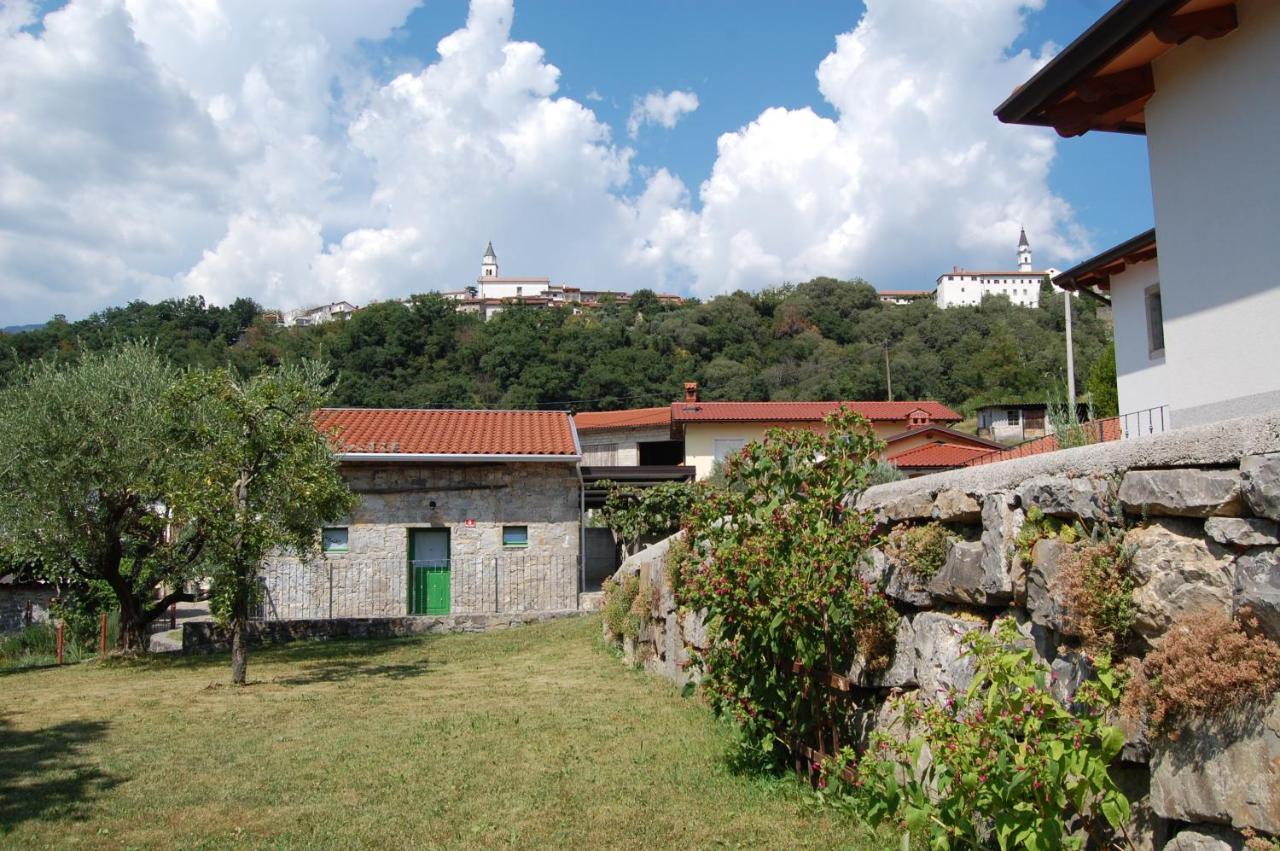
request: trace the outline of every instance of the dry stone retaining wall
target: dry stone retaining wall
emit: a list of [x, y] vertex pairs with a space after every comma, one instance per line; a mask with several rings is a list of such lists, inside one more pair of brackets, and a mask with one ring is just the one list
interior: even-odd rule
[[[877, 486], [856, 497], [855, 505], [874, 514], [880, 530], [938, 521], [954, 534], [944, 566], [924, 583], [880, 549], [870, 552], [863, 575], [889, 595], [901, 614], [893, 663], [882, 672], [849, 671], [867, 700], [882, 701], [894, 690], [916, 690], [926, 699], [969, 684], [974, 672], [959, 640], [966, 632], [990, 628], [996, 617], [1011, 616], [1056, 676], [1055, 692], [1065, 701], [1089, 670], [1057, 580], [1060, 564], [1073, 544], [1054, 538], [1040, 538], [1025, 559], [1015, 542], [1031, 508], [1064, 522], [1106, 523], [1132, 551], [1138, 651], [1158, 645], [1173, 622], [1187, 612], [1211, 606], [1233, 616], [1248, 605], [1269, 637], [1280, 641], [1280, 415], [1247, 418], [1121, 442], [1081, 448]], [[1189, 725], [1176, 740], [1132, 729], [1118, 770], [1135, 807], [1142, 848], [1240, 849], [1246, 829], [1280, 837], [1280, 698], [1252, 712]], [[689, 650], [707, 645], [706, 629], [698, 614], [678, 610], [666, 582], [667, 540], [628, 557], [618, 574], [638, 574], [652, 604], [638, 638], [624, 647], [631, 661], [683, 683], [698, 679]], [[884, 706], [875, 716], [888, 724]]]

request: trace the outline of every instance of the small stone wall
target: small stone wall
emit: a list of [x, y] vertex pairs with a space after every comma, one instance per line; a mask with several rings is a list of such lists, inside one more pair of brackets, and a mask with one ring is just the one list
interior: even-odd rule
[[38, 585], [25, 586], [0, 585], [0, 632], [17, 631], [32, 623], [45, 623], [49, 621], [49, 608], [54, 592], [52, 588]]
[[[893, 663], [881, 673], [849, 670], [863, 699], [881, 707], [892, 692], [916, 691], [923, 699], [936, 699], [950, 687], [965, 688], [974, 674], [959, 639], [968, 631], [989, 629], [997, 617], [1013, 617], [1056, 677], [1065, 699], [1088, 665], [1066, 620], [1056, 579], [1059, 563], [1071, 545], [1050, 537], [1038, 541], [1025, 561], [1014, 544], [1031, 507], [1062, 521], [1106, 522], [1133, 550], [1139, 650], [1157, 646], [1170, 626], [1181, 614], [1210, 605], [1230, 615], [1249, 605], [1270, 637], [1280, 637], [1280, 415], [1254, 417], [1115, 443], [1091, 446], [877, 486], [856, 497], [856, 506], [872, 513], [881, 531], [938, 521], [953, 535], [943, 567], [924, 583], [880, 549], [871, 551], [863, 575], [887, 594], [901, 615]], [[1251, 716], [1203, 723], [1185, 730], [1177, 741], [1132, 729], [1117, 774], [1135, 805], [1135, 825], [1141, 848], [1216, 851], [1242, 848], [1244, 829], [1280, 837], [1280, 698]], [[707, 644], [706, 630], [698, 614], [678, 611], [665, 580], [668, 540], [625, 559], [618, 574], [638, 574], [650, 604], [647, 623], [626, 650], [630, 660], [682, 683], [698, 678], [688, 651]]]
[[[475, 632], [505, 629], [536, 622], [579, 615], [579, 610], [507, 614], [465, 614], [427, 617], [349, 618], [269, 621], [256, 621], [249, 624], [249, 644], [255, 646], [306, 640], [382, 639], [418, 635]], [[197, 654], [230, 651], [230, 636], [226, 630], [211, 622], [185, 622], [183, 626], [182, 651], [188, 654]]]

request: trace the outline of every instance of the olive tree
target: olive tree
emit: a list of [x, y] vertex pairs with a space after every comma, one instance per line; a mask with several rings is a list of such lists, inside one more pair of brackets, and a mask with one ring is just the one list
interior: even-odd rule
[[171, 525], [169, 485], [175, 480], [175, 457], [164, 441], [168, 421], [163, 406], [178, 374], [148, 345], [136, 343], [85, 356], [69, 366], [44, 361], [22, 368], [0, 393], [0, 535], [9, 559], [30, 565], [40, 579], [79, 586], [101, 581], [110, 587], [120, 609], [119, 649], [145, 652], [149, 624], [174, 602], [190, 598], [181, 588], [196, 572], [205, 552], [198, 522], [176, 531]]
[[242, 380], [227, 370], [186, 373], [167, 396], [173, 416], [169, 436], [181, 466], [172, 495], [176, 523], [199, 527], [207, 548], [213, 584], [212, 609], [216, 619], [230, 629], [232, 640], [232, 681], [244, 685], [247, 662], [247, 622], [260, 594], [259, 575], [264, 559], [273, 552], [290, 553], [306, 559], [318, 554], [321, 527], [350, 513], [356, 500], [341, 477], [325, 436], [315, 428], [314, 411], [324, 402], [326, 369], [306, 362], [299, 366], [286, 366]]

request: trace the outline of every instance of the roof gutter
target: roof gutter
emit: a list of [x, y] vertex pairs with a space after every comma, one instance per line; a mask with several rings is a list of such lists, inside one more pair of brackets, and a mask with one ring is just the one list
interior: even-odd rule
[[468, 462], [537, 462], [576, 463], [581, 460], [581, 451], [575, 433], [575, 450], [577, 454], [571, 455], [492, 454], [403, 453], [377, 452], [343, 452], [335, 453], [335, 457], [341, 461], [363, 462], [369, 461]]

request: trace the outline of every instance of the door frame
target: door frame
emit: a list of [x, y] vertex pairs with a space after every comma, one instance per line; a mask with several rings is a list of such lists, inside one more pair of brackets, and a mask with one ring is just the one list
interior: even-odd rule
[[[411, 616], [438, 616], [442, 614], [450, 614], [452, 610], [452, 531], [450, 526], [410, 526], [406, 528], [407, 548], [407, 593], [406, 606], [407, 614]], [[444, 533], [446, 543], [445, 560], [448, 565], [447, 571], [449, 578], [449, 598], [447, 610], [443, 613], [431, 613], [425, 610], [429, 607], [429, 600], [422, 600], [420, 608], [424, 611], [414, 611], [415, 556], [414, 533], [428, 531]]]

